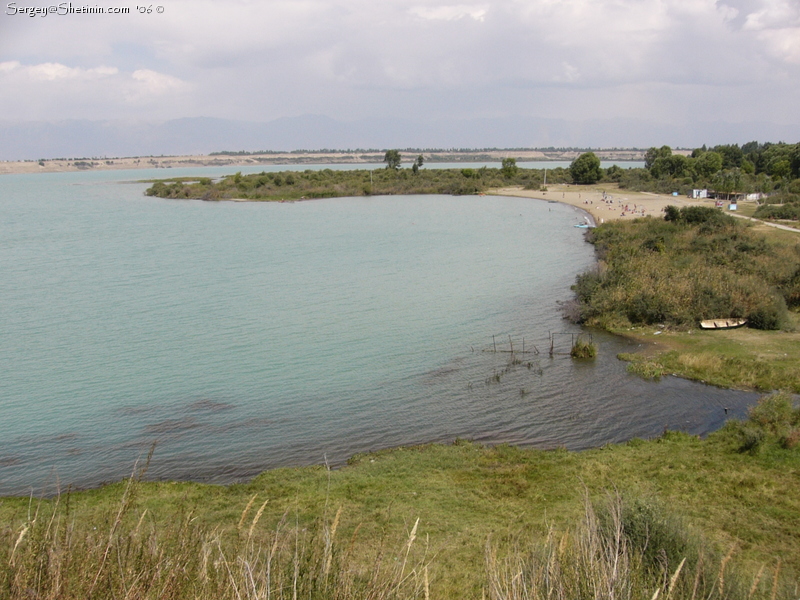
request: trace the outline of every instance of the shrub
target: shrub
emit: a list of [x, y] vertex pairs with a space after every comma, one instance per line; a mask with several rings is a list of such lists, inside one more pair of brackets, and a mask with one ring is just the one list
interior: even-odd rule
[[770, 433], [777, 435], [785, 434], [794, 425], [800, 424], [800, 409], [794, 410], [790, 394], [783, 392], [778, 392], [760, 398], [757, 404], [749, 409], [748, 414], [749, 422]]
[[[699, 545], [681, 519], [670, 513], [662, 503], [654, 499], [634, 498], [627, 498], [622, 501], [621, 512], [621, 522], [623, 534], [631, 550], [642, 557], [644, 569], [655, 575], [667, 570], [672, 571], [685, 557], [690, 564], [696, 562], [700, 554]], [[608, 516], [601, 512], [601, 522], [608, 521]]]
[[800, 445], [800, 428], [796, 428], [791, 430], [785, 435], [781, 437], [780, 442], [781, 446], [785, 449], [793, 449]]
[[743, 425], [738, 430], [740, 445], [739, 443], [738, 451], [743, 453], [747, 452], [752, 454], [756, 454], [762, 445], [766, 438], [766, 436], [763, 430], [751, 426]]
[[595, 358], [597, 354], [597, 348], [595, 344], [578, 338], [572, 346], [570, 354], [572, 358], [584, 359]]
[[575, 292], [577, 299], [581, 302], [587, 302], [601, 283], [601, 277], [598, 269], [593, 269], [577, 276], [576, 282], [571, 289]]
[[753, 309], [747, 316], [749, 327], [762, 330], [778, 330], [784, 327], [788, 320], [788, 312], [785, 301], [780, 296], [774, 296], [768, 304], [764, 304]]
[[766, 204], [759, 207], [754, 214], [755, 217], [765, 219], [792, 220], [800, 220], [800, 204], [793, 203], [791, 204], [776, 205], [774, 204]]

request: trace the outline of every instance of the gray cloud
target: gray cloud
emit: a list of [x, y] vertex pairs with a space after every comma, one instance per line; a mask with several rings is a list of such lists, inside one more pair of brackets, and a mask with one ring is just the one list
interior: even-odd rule
[[48, 16], [40, 19], [0, 14], [0, 109], [4, 119], [128, 118], [157, 119], [204, 116], [262, 121], [310, 113], [345, 119], [400, 116], [419, 119], [523, 116], [568, 119], [635, 117], [664, 123], [724, 119], [730, 121], [766, 118], [776, 123], [797, 123], [796, 107], [800, 102], [800, 6], [793, 0], [499, 0], [410, 1], [324, 0], [197, 2], [171, 0], [162, 14]]

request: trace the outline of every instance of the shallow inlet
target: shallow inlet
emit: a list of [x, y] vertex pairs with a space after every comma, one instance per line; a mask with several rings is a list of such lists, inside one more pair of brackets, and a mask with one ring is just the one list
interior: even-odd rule
[[[349, 198], [289, 204], [172, 201], [143, 197], [144, 184], [120, 183], [131, 174], [106, 172], [4, 177], [0, 245], [5, 284], [0, 290], [0, 494], [20, 494], [73, 484], [84, 488], [128, 475], [137, 456], [158, 441], [150, 477], [229, 482], [278, 466], [342, 462], [356, 452], [463, 437], [482, 442], [579, 449], [675, 429], [704, 434], [720, 426], [726, 416], [742, 415], [756, 395], [722, 390], [672, 378], [654, 384], [629, 376], [615, 354], [631, 350], [628, 342], [596, 332], [600, 358], [585, 362], [546, 353], [548, 332], [579, 332], [560, 318], [557, 302], [568, 298], [575, 275], [592, 265], [593, 253], [573, 224], [582, 219], [572, 207], [518, 198], [464, 197], [401, 197]], [[512, 338], [519, 364], [509, 364], [510, 353], [493, 352], [492, 336], [504, 351]], [[137, 179], [165, 174], [137, 171]]]

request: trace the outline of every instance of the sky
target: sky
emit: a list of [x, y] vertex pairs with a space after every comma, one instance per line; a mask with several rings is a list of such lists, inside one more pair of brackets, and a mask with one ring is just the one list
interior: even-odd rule
[[[0, 120], [29, 121], [76, 119], [162, 120], [200, 116], [263, 122], [306, 114], [323, 115], [340, 120], [397, 117], [417, 120], [488, 118], [522, 116], [571, 120], [630, 118], [686, 126], [694, 123], [762, 121], [800, 125], [800, 0], [377, 0], [205, 1], [163, 0], [142, 14], [135, 3], [55, 4], [4, 1], [0, 22]], [[130, 8], [129, 14], [59, 14], [69, 7]], [[50, 5], [55, 12], [40, 13]]]

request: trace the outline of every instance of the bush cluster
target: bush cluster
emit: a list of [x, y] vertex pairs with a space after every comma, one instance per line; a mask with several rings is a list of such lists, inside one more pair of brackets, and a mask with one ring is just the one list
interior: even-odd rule
[[702, 207], [690, 207], [679, 210], [668, 206], [665, 219], [644, 219], [607, 223], [593, 230], [589, 238], [595, 245], [601, 266], [579, 276], [573, 288], [580, 306], [580, 320], [588, 324], [610, 327], [663, 323], [675, 325], [692, 326], [706, 318], [747, 318], [751, 327], [762, 329], [780, 329], [787, 324], [787, 306], [800, 306], [800, 247], [770, 245], [762, 235], [716, 210]]
[[739, 452], [755, 454], [761, 450], [767, 442], [771, 442], [785, 449], [793, 449], [800, 445], [800, 407], [794, 405], [791, 395], [785, 392], [777, 392], [764, 396], [759, 399], [758, 403], [749, 409], [747, 421], [729, 421], [722, 433], [733, 437]]
[[[185, 179], [157, 181], [146, 191], [147, 195], [174, 199], [189, 198], [212, 200], [236, 199], [269, 200], [405, 194], [438, 194], [461, 195], [481, 193], [489, 189], [507, 186], [520, 186], [530, 189], [539, 189], [543, 183], [544, 170], [523, 169], [508, 165], [502, 169], [484, 167], [477, 169], [415, 169], [335, 170], [331, 169], [275, 172], [244, 175], [238, 172], [215, 183], [208, 179], [195, 180]], [[555, 183], [570, 181], [569, 171], [562, 168], [547, 170], [548, 181]]]
[[779, 205], [773, 204], [766, 204], [759, 206], [754, 214], [755, 218], [781, 220], [800, 220], [800, 202]]

